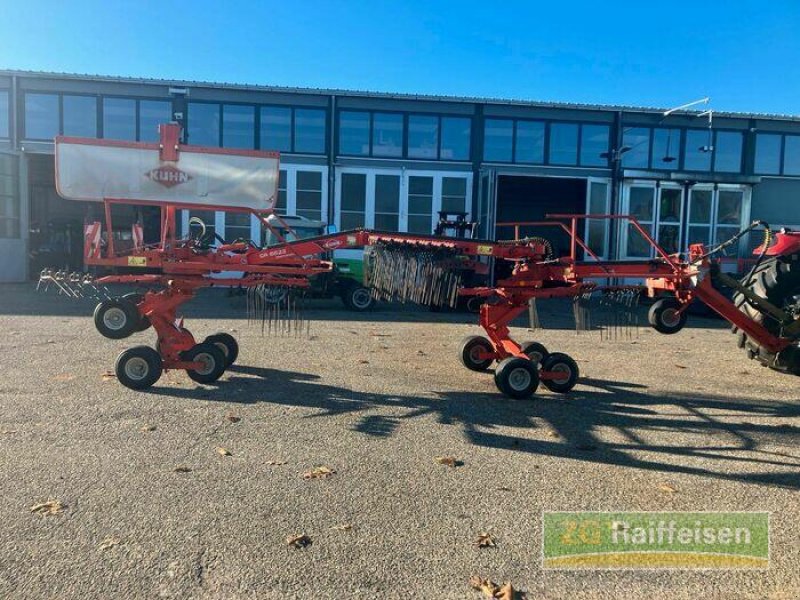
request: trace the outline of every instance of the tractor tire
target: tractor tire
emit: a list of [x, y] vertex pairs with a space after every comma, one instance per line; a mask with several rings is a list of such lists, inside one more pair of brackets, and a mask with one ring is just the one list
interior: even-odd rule
[[364, 312], [370, 309], [374, 306], [375, 302], [370, 289], [362, 285], [354, 284], [345, 289], [342, 295], [342, 301], [347, 309], [356, 312]]
[[[753, 292], [778, 307], [784, 309], [800, 301], [800, 252], [781, 256], [767, 257], [741, 280]], [[791, 346], [776, 355], [759, 345], [757, 341], [749, 337], [743, 332], [734, 327], [732, 331], [737, 335], [737, 344], [753, 359], [770, 368], [800, 376], [800, 348], [796, 345]], [[770, 333], [777, 336], [781, 333], [780, 323], [753, 307], [742, 293], [736, 292], [733, 297], [733, 304], [754, 321], [760, 324]]]

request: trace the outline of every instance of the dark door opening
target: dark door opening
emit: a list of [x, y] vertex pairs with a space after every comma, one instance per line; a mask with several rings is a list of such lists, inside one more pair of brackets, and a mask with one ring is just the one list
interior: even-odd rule
[[[547, 214], [559, 213], [564, 214], [585, 214], [586, 206], [587, 180], [578, 178], [537, 177], [500, 175], [497, 179], [497, 200], [496, 223], [510, 222], [545, 221]], [[540, 227], [520, 227], [520, 236], [542, 236], [550, 241], [556, 256], [568, 255], [570, 249], [569, 236], [559, 228], [550, 226]], [[511, 239], [514, 235], [514, 228], [496, 226], [495, 239]], [[583, 222], [579, 222], [579, 235], [583, 234]]]

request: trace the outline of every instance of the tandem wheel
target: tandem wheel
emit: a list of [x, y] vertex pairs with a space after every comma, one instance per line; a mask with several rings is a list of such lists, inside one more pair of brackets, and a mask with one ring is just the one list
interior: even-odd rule
[[210, 343], [215, 345], [223, 354], [225, 358], [225, 368], [227, 368], [234, 364], [238, 356], [239, 350], [238, 343], [232, 335], [225, 333], [216, 333], [205, 338], [204, 343]]
[[205, 342], [196, 345], [182, 354], [182, 359], [188, 361], [201, 363], [202, 366], [198, 369], [187, 369], [187, 373], [190, 378], [199, 383], [205, 384], [212, 383], [220, 378], [226, 369], [226, 364], [227, 360], [224, 353], [216, 344]]
[[516, 399], [528, 399], [535, 393], [539, 383], [539, 372], [536, 363], [529, 359], [511, 356], [501, 360], [495, 370], [494, 377], [496, 386], [504, 395]]
[[149, 388], [159, 379], [163, 371], [162, 360], [158, 352], [149, 346], [137, 346], [121, 352], [115, 363], [115, 375], [121, 384], [131, 389], [138, 390]]
[[542, 363], [550, 354], [544, 345], [538, 342], [529, 341], [521, 343], [521, 351], [525, 354], [535, 363]]
[[648, 312], [648, 321], [651, 326], [659, 332], [665, 334], [674, 334], [681, 330], [685, 325], [687, 321], [687, 315], [685, 310], [681, 311], [682, 306], [675, 298], [664, 298], [655, 302], [650, 308]]
[[459, 358], [465, 367], [473, 371], [486, 371], [494, 360], [494, 356], [481, 358], [481, 355], [494, 354], [494, 348], [489, 340], [480, 336], [468, 336], [462, 340], [459, 350]]
[[122, 339], [128, 337], [134, 333], [141, 330], [141, 318], [135, 303], [126, 298], [114, 298], [101, 301], [95, 308], [93, 317], [95, 325], [100, 334], [110, 339]]
[[541, 363], [541, 371], [548, 373], [556, 373], [556, 378], [542, 378], [541, 381], [544, 386], [551, 391], [558, 393], [566, 393], [572, 390], [576, 383], [579, 377], [579, 369], [575, 360], [565, 353], [554, 352], [546, 357]]

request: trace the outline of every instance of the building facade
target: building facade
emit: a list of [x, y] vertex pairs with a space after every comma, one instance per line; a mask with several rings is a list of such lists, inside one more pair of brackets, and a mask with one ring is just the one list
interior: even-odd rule
[[[697, 112], [664, 113], [655, 109], [285, 88], [10, 71], [0, 71], [0, 264], [0, 281], [21, 281], [35, 276], [44, 265], [81, 269], [82, 227], [91, 206], [58, 198], [54, 184], [53, 138], [58, 134], [155, 142], [159, 122], [179, 121], [186, 144], [281, 151], [281, 170], [278, 211], [333, 223], [339, 230], [360, 227], [431, 234], [440, 210], [464, 212], [480, 223], [480, 237], [505, 238], [514, 233], [504, 222], [541, 221], [547, 213], [630, 214], [636, 217], [668, 251], [684, 251], [690, 242], [720, 242], [757, 217], [775, 226], [800, 225], [800, 117], [715, 112], [712, 126]], [[652, 249], [625, 224], [589, 219], [582, 226], [587, 243], [599, 256], [615, 259], [647, 258]], [[225, 238], [260, 238], [259, 225], [247, 215], [200, 212], [199, 216]], [[547, 234], [559, 246], [567, 243], [556, 234], [531, 227], [522, 232]], [[753, 242], [743, 242], [739, 254], [745, 256]]]

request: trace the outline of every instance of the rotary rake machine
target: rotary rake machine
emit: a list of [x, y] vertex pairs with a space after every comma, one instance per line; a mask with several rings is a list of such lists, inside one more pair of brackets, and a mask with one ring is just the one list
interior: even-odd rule
[[[105, 221], [89, 223], [85, 230], [84, 259], [89, 266], [113, 269], [113, 274], [99, 277], [44, 270], [39, 281], [73, 297], [95, 294], [101, 299], [94, 312], [95, 327], [106, 337], [120, 339], [153, 326], [158, 336], [155, 348], [140, 345], [120, 353], [114, 369], [120, 382], [131, 389], [152, 387], [165, 369], [183, 369], [200, 384], [214, 382], [236, 359], [239, 345], [228, 333], [213, 334], [198, 343], [177, 316], [178, 309], [202, 287], [240, 286], [248, 290], [249, 314], [283, 333], [302, 333], [304, 324], [288, 291], [305, 289], [313, 276], [330, 271], [333, 263], [320, 258], [336, 248], [367, 248], [366, 281], [377, 299], [454, 307], [459, 295], [480, 298], [480, 324], [487, 336], [470, 336], [462, 342], [458, 354], [465, 368], [486, 372], [495, 361], [494, 378], [499, 391], [512, 398], [529, 398], [541, 383], [553, 392], [568, 393], [579, 378], [579, 367], [567, 353], [549, 352], [541, 343], [512, 340], [509, 325], [542, 298], [572, 299], [578, 327], [588, 325], [583, 309], [586, 298], [599, 292], [630, 308], [642, 291], [657, 299], [648, 312], [649, 323], [661, 333], [674, 334], [686, 324], [686, 308], [697, 298], [732, 323], [741, 347], [765, 365], [800, 375], [800, 235], [783, 231], [772, 246], [769, 228], [758, 221], [715, 249], [692, 244], [688, 257], [666, 253], [634, 218], [620, 215], [550, 215], [549, 221], [517, 224], [558, 227], [570, 238], [570, 256], [554, 257], [550, 242], [540, 237], [495, 241], [358, 230], [287, 242], [268, 222], [277, 189], [278, 154], [180, 145], [178, 125], [164, 125], [159, 144], [128, 143], [76, 138], [56, 138], [57, 189], [63, 197], [104, 203]], [[623, 220], [655, 249], [653, 260], [613, 261], [599, 259], [577, 233], [581, 219]], [[177, 236], [179, 209], [248, 213], [284, 242], [264, 249], [250, 239], [227, 241], [215, 234], [217, 245], [211, 245], [206, 224], [196, 218], [197, 234]], [[116, 244], [111, 210], [118, 204], [156, 206], [160, 212], [160, 240], [145, 245], [140, 225], [133, 223], [129, 245]], [[761, 225], [767, 233], [753, 270], [740, 282], [723, 273], [713, 256], [736, 244], [742, 236]], [[490, 260], [512, 262], [511, 273], [491, 286], [464, 287], [465, 273], [487, 273]], [[112, 295], [106, 287], [112, 283], [149, 287], [144, 294]], [[627, 278], [644, 279], [645, 287], [607, 285]], [[716, 290], [722, 285], [734, 289], [733, 302]]]

